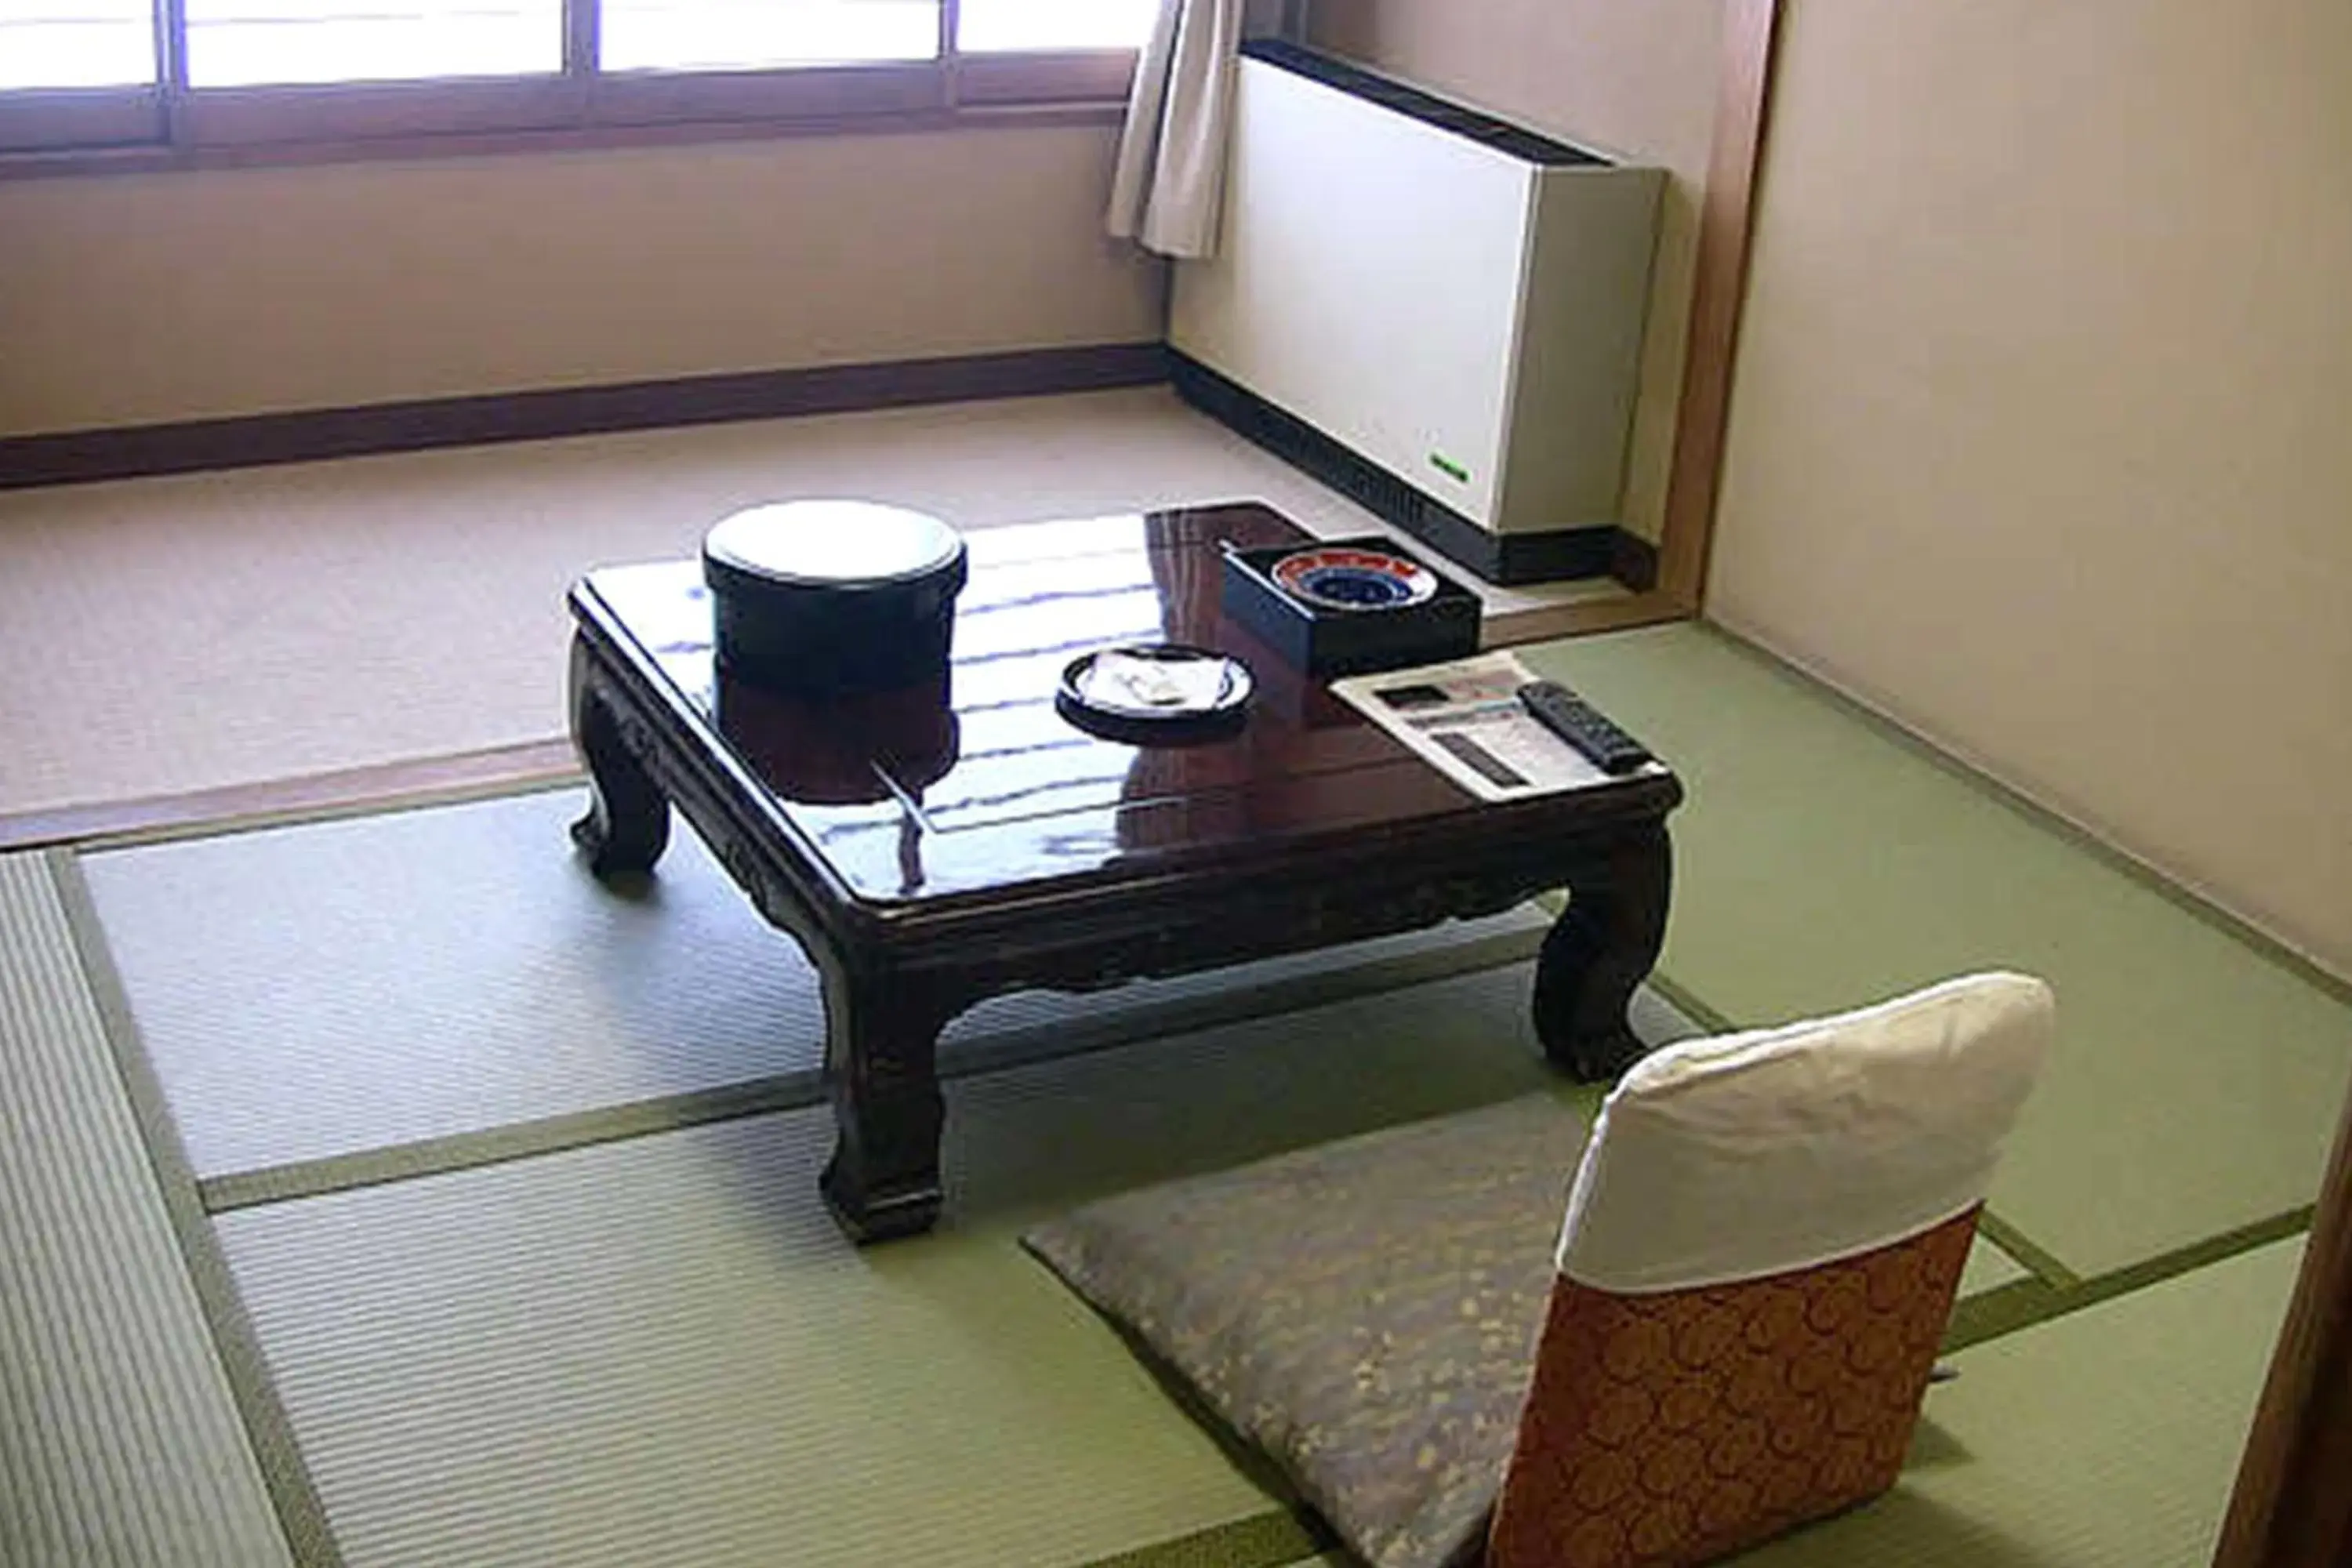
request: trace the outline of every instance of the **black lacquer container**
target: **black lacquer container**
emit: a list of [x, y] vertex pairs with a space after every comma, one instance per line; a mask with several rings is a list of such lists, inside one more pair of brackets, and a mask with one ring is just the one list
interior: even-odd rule
[[946, 678], [952, 634], [954, 601], [968, 577], [967, 548], [954, 530], [935, 518], [908, 510], [854, 500], [803, 500], [757, 507], [730, 516], [709, 531], [702, 551], [704, 577], [713, 595], [717, 659], [728, 676], [778, 690], [811, 696], [903, 689]]
[[[1225, 613], [1253, 632], [1292, 666], [1316, 677], [1327, 679], [1449, 660], [1475, 654], [1481, 642], [1482, 603], [1476, 595], [1383, 536], [1319, 541], [1318, 545], [1228, 548], [1223, 554], [1221, 605]], [[1435, 578], [1435, 592], [1422, 603], [1369, 609], [1338, 608], [1311, 603], [1286, 590], [1276, 578], [1281, 561], [1302, 551], [1361, 549], [1400, 558]]]

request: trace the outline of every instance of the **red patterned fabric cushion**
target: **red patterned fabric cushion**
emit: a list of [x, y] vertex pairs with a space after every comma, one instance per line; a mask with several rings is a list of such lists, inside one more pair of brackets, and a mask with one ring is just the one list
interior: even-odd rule
[[1640, 1295], [1612, 1295], [1558, 1276], [1553, 1285], [1531, 1388], [1489, 1539], [1489, 1568], [1664, 1568], [1708, 1562], [1887, 1489], [1899, 1472], [1977, 1225], [1974, 1208], [1906, 1241], [1811, 1268], [1731, 1284]]

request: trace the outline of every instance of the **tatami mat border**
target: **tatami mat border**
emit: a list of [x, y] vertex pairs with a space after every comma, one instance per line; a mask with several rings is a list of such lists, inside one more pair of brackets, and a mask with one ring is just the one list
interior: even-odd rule
[[1083, 1568], [1282, 1568], [1332, 1548], [1337, 1539], [1312, 1515], [1269, 1511], [1090, 1562]]
[[[818, 1105], [825, 1099], [821, 1074], [813, 1070], [465, 1133], [212, 1177], [195, 1184], [205, 1210], [215, 1214], [491, 1165], [655, 1133]], [[1219, 993], [1180, 999], [1098, 1020], [1057, 1023], [1048, 1039], [1027, 1028], [965, 1044], [940, 1065], [943, 1079], [969, 1078], [1255, 1018], [1272, 1016], [1510, 965], [1534, 957], [1545, 931], [1535, 928], [1491, 934], [1467, 942], [1284, 978]]]
[[1691, 1021], [1711, 1034], [1731, 1033], [1747, 1026], [1719, 1012], [1663, 971], [1654, 971], [1644, 980], [1644, 984], [1662, 997]]
[[1988, 1209], [1980, 1215], [1979, 1232], [2019, 1263], [2045, 1286], [2061, 1290], [2074, 1289], [2084, 1283], [2080, 1276], [2001, 1216]]
[[166, 1110], [161, 1089], [141, 1045], [124, 990], [103, 936], [89, 891], [70, 850], [52, 849], [44, 857], [63, 909], [114, 1060], [157, 1178], [157, 1184], [272, 1502], [295, 1562], [304, 1568], [341, 1568], [342, 1555], [270, 1375], [265, 1357], [200, 1198], [194, 1173]]
[[[1948, 1354], [2105, 1302], [2309, 1231], [2315, 1209], [2305, 1205], [2114, 1271], [2071, 1284], [2055, 1286], [2037, 1277], [2018, 1280], [1959, 1302], [1943, 1343]], [[2014, 1251], [2010, 1241], [2001, 1241], [2002, 1249]]]

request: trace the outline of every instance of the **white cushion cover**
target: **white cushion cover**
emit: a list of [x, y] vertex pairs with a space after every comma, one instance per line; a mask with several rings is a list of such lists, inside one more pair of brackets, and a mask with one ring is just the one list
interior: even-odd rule
[[2046, 984], [2021, 974], [1992, 973], [1957, 979], [1856, 1012], [1763, 1030], [1685, 1041], [1655, 1051], [1631, 1068], [1608, 1097], [1573, 1184], [1558, 1255], [1560, 1270], [1581, 1284], [1622, 1294], [1726, 1283], [1811, 1266], [1896, 1242], [1957, 1215], [1984, 1199], [2002, 1143], [2039, 1071], [2053, 1037], [2053, 1000]]

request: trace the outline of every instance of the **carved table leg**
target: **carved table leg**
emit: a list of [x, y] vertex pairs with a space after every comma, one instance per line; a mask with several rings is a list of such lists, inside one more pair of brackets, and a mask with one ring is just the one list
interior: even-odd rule
[[1671, 879], [1671, 842], [1663, 822], [1627, 834], [1570, 883], [1570, 903], [1546, 938], [1539, 955], [1533, 1005], [1535, 1027], [1549, 1058], [1581, 1079], [1612, 1078], [1643, 1056], [1644, 1048], [1630, 1029], [1628, 1008], [1632, 994], [1654, 964], [1664, 933]]
[[827, 1082], [837, 1126], [837, 1147], [821, 1180], [822, 1195], [845, 1233], [857, 1242], [871, 1242], [918, 1234], [931, 1228], [940, 1208], [940, 1142], [944, 1117], [935, 1067], [936, 1037], [959, 1007], [954, 1000], [901, 975], [845, 973], [824, 964], [828, 1036]]
[[614, 715], [593, 680], [593, 656], [583, 640], [574, 637], [571, 666], [571, 715], [573, 742], [590, 771], [592, 798], [588, 814], [572, 826], [572, 841], [586, 854], [591, 870], [601, 879], [620, 872], [650, 870], [665, 850], [669, 830], [669, 807], [647, 772], [623, 742]]

